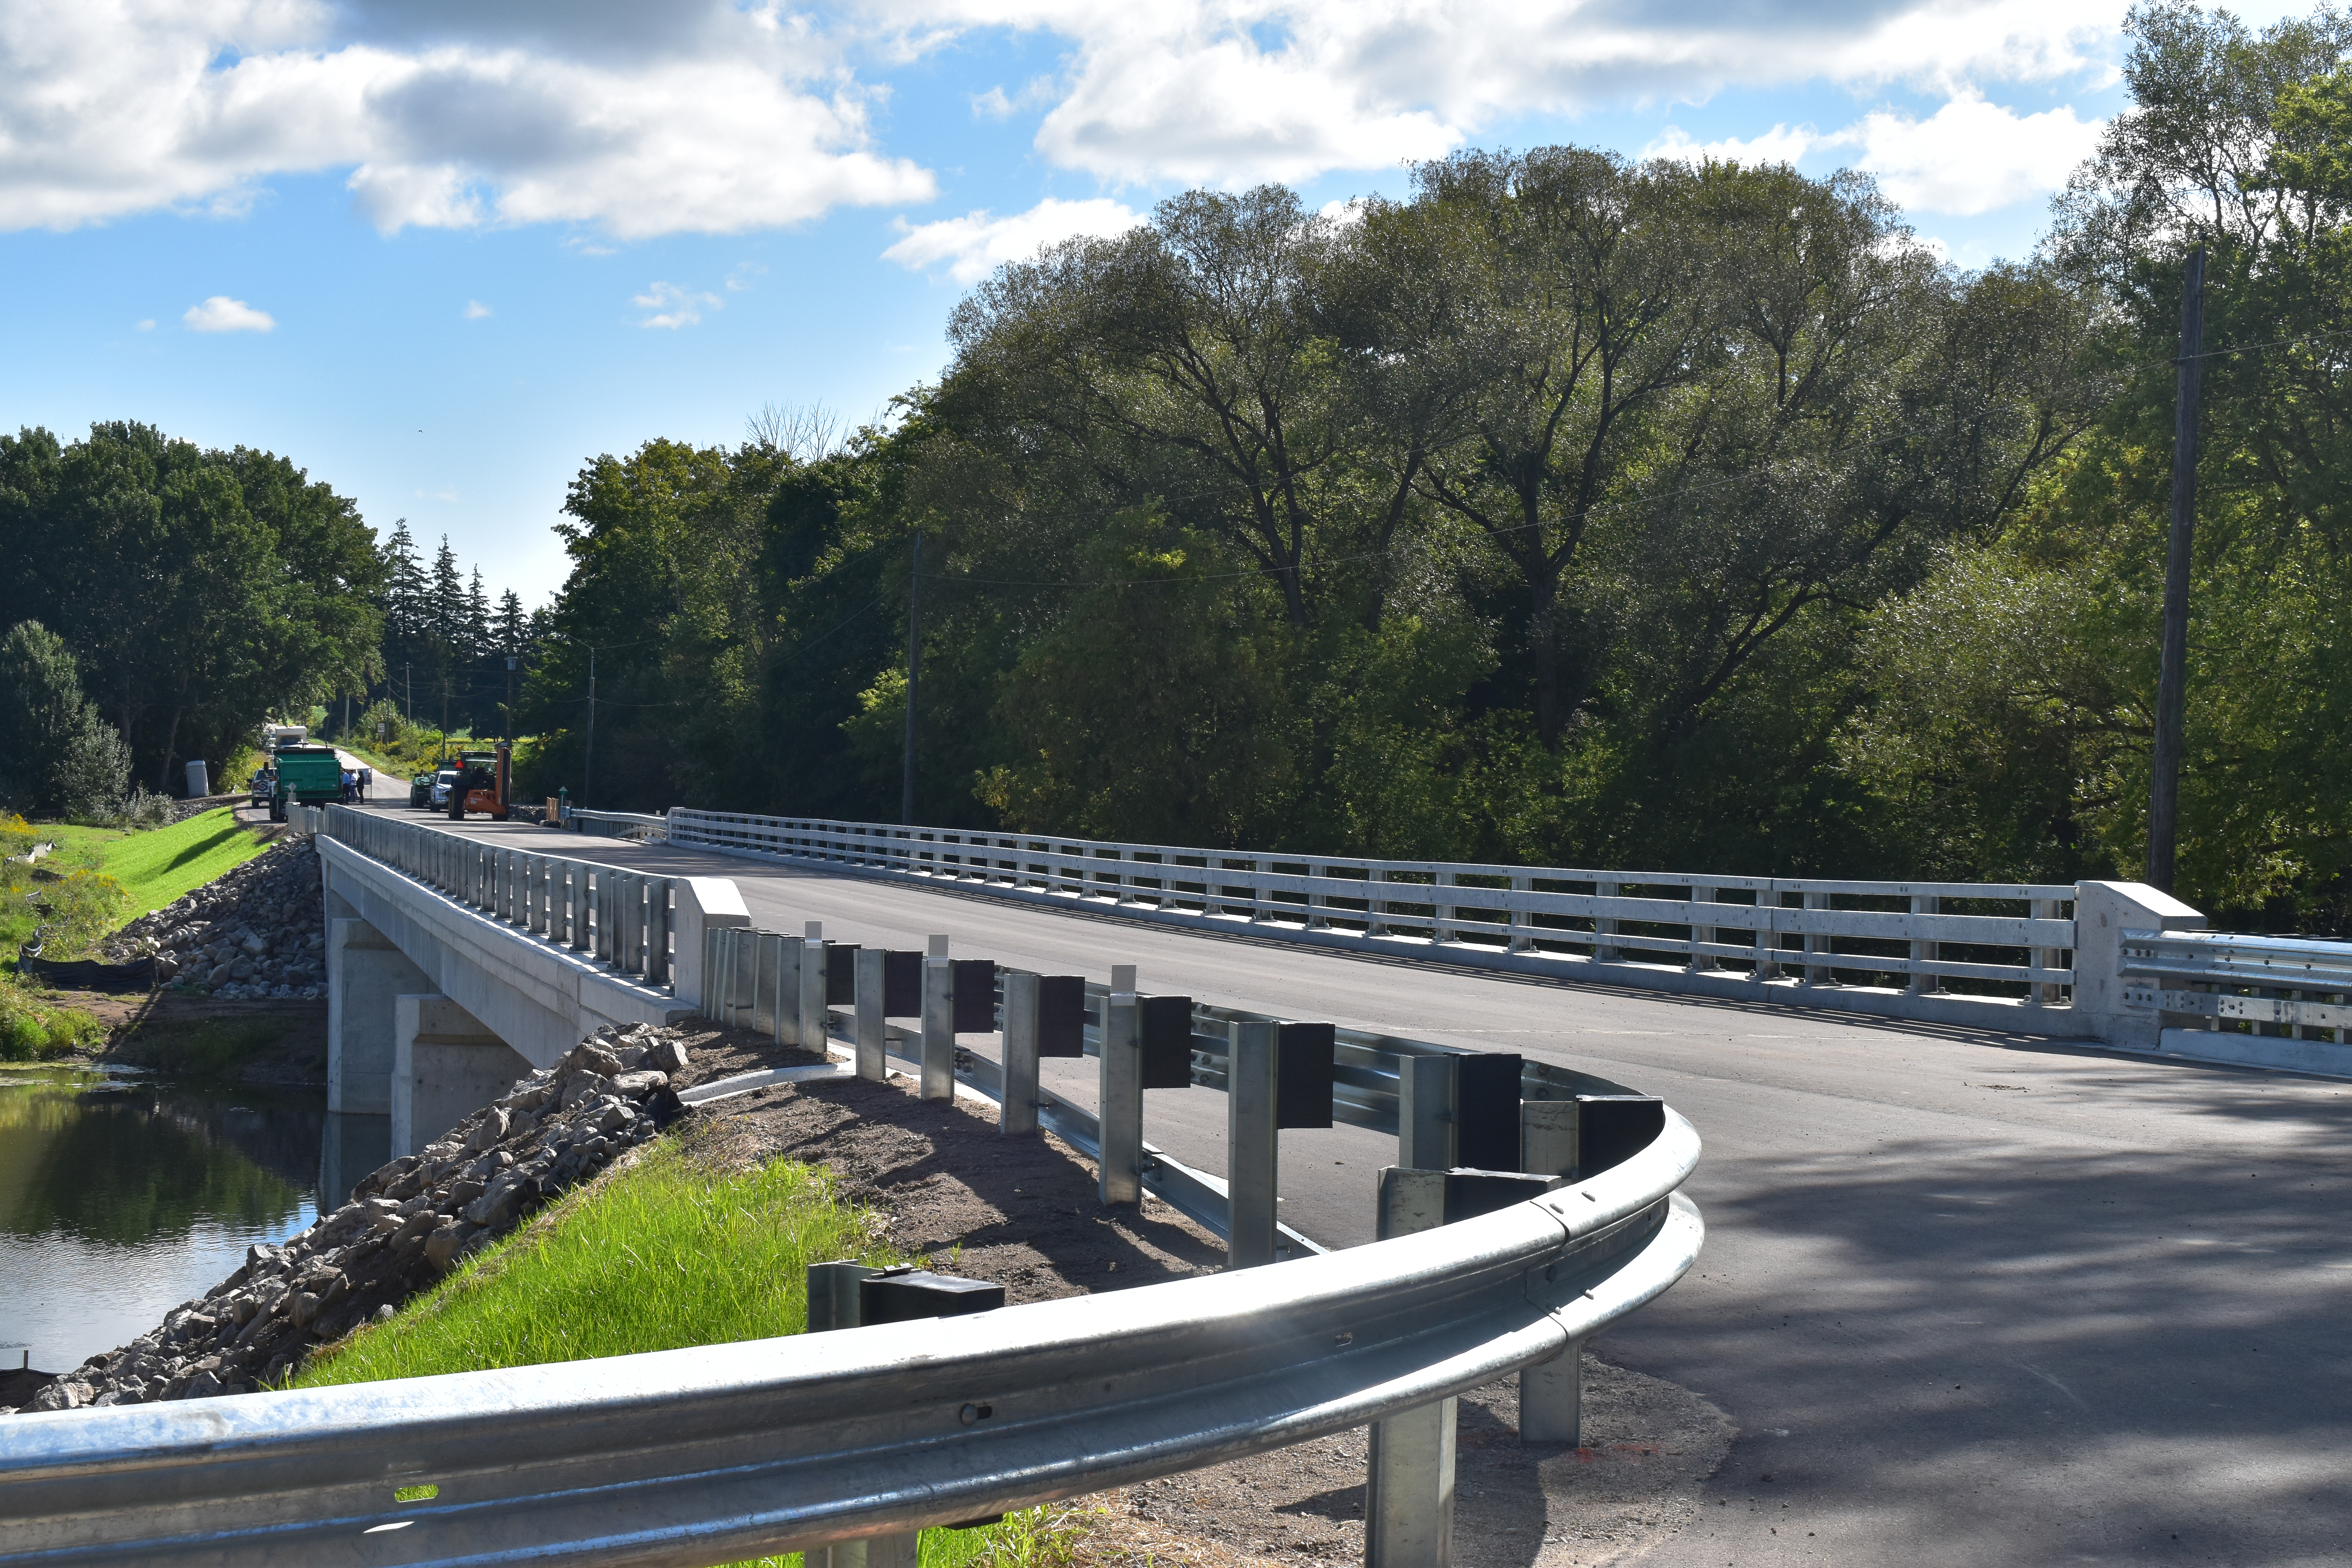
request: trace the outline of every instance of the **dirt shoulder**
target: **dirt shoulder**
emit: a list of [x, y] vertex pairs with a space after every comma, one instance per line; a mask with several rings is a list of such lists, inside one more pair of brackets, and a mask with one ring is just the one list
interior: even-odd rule
[[[1101, 1209], [1093, 1166], [1050, 1135], [1009, 1139], [997, 1132], [993, 1107], [961, 1099], [949, 1104], [919, 1100], [910, 1078], [881, 1084], [839, 1079], [772, 1087], [695, 1110], [748, 1158], [788, 1158], [829, 1167], [849, 1194], [888, 1215], [890, 1241], [943, 1270], [1003, 1284], [1014, 1303], [1140, 1286], [1222, 1269], [1224, 1248], [1214, 1237], [1153, 1198], [1137, 1212]], [[1703, 1481], [1723, 1462], [1734, 1427], [1701, 1396], [1586, 1353], [1584, 1446], [1528, 1445], [1517, 1439], [1517, 1379], [1472, 1392], [1461, 1400], [1454, 1561], [1466, 1568], [1577, 1568], [1629, 1562], [1690, 1522]], [[1134, 1564], [1181, 1563], [1199, 1568], [1361, 1560], [1366, 1432], [1358, 1430], [1255, 1458], [1098, 1495], [1079, 1507], [1092, 1521], [1081, 1559]], [[709, 1027], [684, 1037], [693, 1062], [677, 1087], [816, 1059], [738, 1031]]]

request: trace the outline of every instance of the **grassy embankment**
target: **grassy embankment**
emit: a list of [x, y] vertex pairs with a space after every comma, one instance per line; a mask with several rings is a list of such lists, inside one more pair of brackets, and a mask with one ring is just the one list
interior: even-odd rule
[[[806, 1329], [805, 1270], [810, 1262], [853, 1258], [877, 1264], [903, 1261], [880, 1238], [879, 1216], [841, 1200], [823, 1169], [784, 1161], [732, 1168], [709, 1134], [660, 1139], [638, 1160], [567, 1195], [499, 1245], [478, 1256], [385, 1323], [362, 1328], [314, 1361], [293, 1384], [311, 1387], [619, 1355], [797, 1333]], [[923, 1531], [921, 1568], [955, 1568], [980, 1556], [1019, 1568], [1048, 1568], [1069, 1563], [1086, 1515], [1037, 1508], [982, 1530]], [[799, 1564], [798, 1554], [759, 1561], [762, 1568]]]
[[[82, 1012], [42, 1001], [14, 973], [17, 951], [39, 932], [47, 959], [89, 957], [100, 939], [126, 921], [171, 902], [261, 853], [265, 843], [221, 807], [169, 826], [137, 832], [57, 824], [29, 825], [18, 816], [0, 820], [0, 1060], [42, 1060], [96, 1045], [103, 1035], [100, 1025]], [[42, 840], [58, 845], [57, 850], [34, 866], [18, 859]]]

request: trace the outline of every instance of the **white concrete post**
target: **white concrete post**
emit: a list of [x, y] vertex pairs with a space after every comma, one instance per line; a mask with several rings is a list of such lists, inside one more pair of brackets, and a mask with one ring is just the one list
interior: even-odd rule
[[1135, 965], [1114, 965], [1100, 1035], [1098, 1096], [1100, 1157], [1098, 1178], [1100, 1201], [1107, 1205], [1139, 1203], [1142, 1156], [1143, 1079]]
[[1513, 896], [1508, 913], [1508, 952], [1518, 953], [1536, 952], [1534, 917], [1526, 907], [1526, 900], [1520, 896], [1533, 893], [1531, 877], [1514, 875], [1508, 880]]
[[921, 1045], [920, 1095], [924, 1100], [952, 1100], [954, 1093], [954, 1057], [955, 1051], [953, 976], [948, 936], [933, 934], [929, 940], [923, 972], [920, 1022]]
[[2206, 916], [2154, 888], [2140, 883], [2088, 881], [2075, 885], [2074, 1008], [2086, 1034], [2112, 1046], [2149, 1051], [2160, 1047], [2163, 1016], [2152, 1004], [2132, 1004], [2125, 994], [2130, 983], [2121, 974], [2121, 933], [2127, 930], [2180, 931], [2207, 929]]
[[822, 1058], [828, 1055], [826, 1038], [826, 964], [821, 921], [805, 921], [803, 940], [801, 943], [797, 994], [797, 1021], [796, 1042], [802, 1049]]
[[1000, 1132], [1006, 1134], [1034, 1133], [1038, 1127], [1040, 977], [1034, 973], [1008, 971], [1003, 973], [1001, 1026], [1001, 1058], [1003, 1068]]
[[719, 931], [749, 928], [751, 916], [732, 879], [707, 878], [675, 879], [677, 941], [674, 993], [679, 1002], [720, 1016], [703, 1005], [707, 991], [714, 1002], [733, 999], [718, 974], [705, 975], [707, 934]]
[[436, 994], [410, 994], [394, 998], [394, 1064], [390, 1108], [392, 1158], [415, 1153], [475, 1111], [497, 1099], [531, 1070], [530, 1062], [448, 997]]
[[[1368, 1471], [1365, 1552], [1368, 1568], [1448, 1568], [1454, 1491], [1458, 1401], [1448, 1398], [1371, 1424]], [[1381, 1173], [1379, 1237], [1383, 1239], [1432, 1228], [1444, 1222], [1444, 1176], [1436, 1171], [1391, 1170]]]
[[856, 958], [855, 1049], [857, 1077], [873, 1082], [886, 1081], [887, 1075], [887, 1020], [884, 1011], [886, 990], [886, 953], [879, 948], [860, 948]]
[[1272, 1264], [1277, 1260], [1278, 1135], [1276, 1111], [1278, 1089], [1278, 1025], [1271, 1021], [1242, 1021], [1232, 1024], [1227, 1066], [1228, 1152], [1228, 1268], [1234, 1269]]

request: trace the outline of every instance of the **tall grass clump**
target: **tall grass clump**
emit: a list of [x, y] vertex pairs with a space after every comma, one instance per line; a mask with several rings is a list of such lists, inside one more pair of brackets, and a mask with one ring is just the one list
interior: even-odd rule
[[657, 1140], [632, 1167], [574, 1192], [497, 1247], [479, 1254], [387, 1323], [362, 1330], [299, 1375], [297, 1386], [320, 1386], [618, 1355], [798, 1333], [806, 1328], [805, 1270], [809, 1263], [853, 1258], [877, 1265], [902, 1261], [880, 1238], [880, 1216], [842, 1200], [824, 1169], [779, 1160], [741, 1170], [726, 1168], [705, 1136]]

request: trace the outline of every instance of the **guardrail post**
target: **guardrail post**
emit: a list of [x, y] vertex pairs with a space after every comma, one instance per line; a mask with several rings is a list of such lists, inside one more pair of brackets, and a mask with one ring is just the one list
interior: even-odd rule
[[822, 1058], [826, 1056], [826, 959], [820, 921], [805, 921], [803, 937], [799, 950], [796, 1044], [803, 1050]]
[[[807, 1330], [812, 1333], [862, 1326], [861, 1284], [882, 1270], [847, 1261], [810, 1265], [807, 1271]], [[917, 1568], [919, 1558], [919, 1531], [899, 1531], [836, 1543], [823, 1551], [807, 1553], [805, 1568]]]
[[647, 952], [644, 975], [649, 986], [669, 984], [673, 977], [671, 952], [674, 921], [672, 906], [673, 880], [667, 878], [647, 878]]
[[[1931, 994], [1941, 990], [1940, 979], [1928, 971], [1915, 966], [1932, 963], [1936, 957], [1937, 942], [1915, 938], [1909, 943], [1909, 954], [1915, 965], [1906, 988], [1907, 994], [1915, 996]], [[1933, 914], [1938, 911], [1939, 899], [1932, 895], [1912, 895], [1908, 900], [1909, 911], [1914, 915]]]
[[1140, 1170], [1142, 1158], [1143, 1067], [1135, 965], [1114, 965], [1100, 1035], [1098, 1107], [1100, 1159], [1098, 1177], [1100, 1200], [1105, 1205], [1140, 1203]]
[[[1807, 961], [1801, 971], [1802, 983], [1809, 985], [1827, 984], [1833, 978], [1830, 967], [1811, 963], [1813, 955], [1828, 953], [1832, 940], [1810, 931], [1802, 938]], [[1808, 910], [1826, 910], [1829, 907], [1830, 894], [1808, 892], [1803, 895], [1804, 906]]]
[[887, 980], [887, 952], [880, 948], [860, 948], [856, 957], [855, 1042], [856, 1073], [859, 1078], [877, 1082], [887, 1079], [887, 1021], [884, 1007]]
[[[1447, 1398], [1370, 1425], [1366, 1512], [1366, 1568], [1448, 1568], [1454, 1501], [1458, 1400]], [[1435, 1228], [1445, 1221], [1445, 1182], [1443, 1169], [1391, 1169], [1381, 1172], [1379, 1239]]]
[[[1719, 933], [1716, 927], [1690, 926], [1690, 937], [1694, 951], [1688, 953], [1687, 968], [1694, 973], [1715, 971], [1720, 967], [1719, 960], [1714, 956], [1695, 951], [1700, 943], [1714, 943], [1719, 940]], [[1689, 889], [1688, 896], [1693, 904], [1712, 904], [1718, 900], [1718, 889], [1695, 886]]]
[[756, 934], [753, 958], [753, 1001], [749, 1027], [756, 1034], [765, 1034], [781, 1046], [793, 1031], [796, 1014], [799, 942], [781, 934], [762, 931]]
[[620, 872], [614, 879], [616, 893], [615, 949], [614, 963], [625, 974], [635, 974], [642, 967], [644, 880], [636, 873]]
[[[1009, 971], [1003, 974], [1001, 1049], [1003, 1070], [1000, 1133], [1023, 1134], [1034, 1132], [1038, 1127], [1040, 975]], [[877, 983], [879, 986], [879, 966], [877, 963]]]
[[[1580, 1444], [1581, 1342], [1573, 1342], [1554, 1359], [1520, 1371], [1520, 1433], [1523, 1442]], [[1581, 1113], [1578, 1100], [1523, 1100], [1521, 1107], [1522, 1143], [1521, 1169], [1532, 1174], [1570, 1176], [1579, 1163]]]
[[[2060, 984], [2055, 982], [2032, 982], [2028, 988], [2029, 1005], [2058, 1005], [2062, 1000]], [[2055, 970], [2063, 967], [2062, 955], [2064, 950], [2056, 948], [2037, 948], [2031, 951], [2033, 966], [2046, 970]], [[2037, 920], [2059, 920], [2061, 900], [2029, 900], [2029, 917]]]
[[924, 1100], [951, 1100], [954, 1093], [954, 1055], [955, 1051], [953, 970], [949, 955], [950, 937], [936, 934], [929, 936], [924, 966], [920, 1019], [921, 1053], [920, 1096]]
[[1398, 1057], [1399, 1128], [1398, 1165], [1412, 1169], [1444, 1171], [1456, 1164], [1454, 1116], [1459, 1058], [1449, 1055]]
[[1228, 1149], [1228, 1268], [1240, 1268], [1272, 1264], [1277, 1260], [1278, 1101], [1279, 1024], [1272, 1021], [1240, 1021], [1232, 1026], [1227, 1068]]
[[[1595, 939], [1592, 954], [1594, 962], [1613, 962], [1622, 958], [1622, 952], [1606, 940], [1620, 931], [1621, 922], [1617, 919], [1596, 917], [1594, 922]], [[1614, 898], [1620, 895], [1622, 884], [1612, 881], [1595, 881], [1595, 894], [1597, 898]]]

